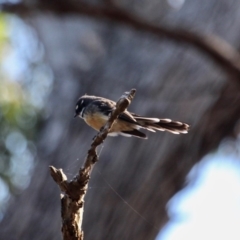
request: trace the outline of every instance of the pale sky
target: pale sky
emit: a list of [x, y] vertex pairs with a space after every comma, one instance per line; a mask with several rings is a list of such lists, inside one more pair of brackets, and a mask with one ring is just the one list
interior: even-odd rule
[[202, 162], [195, 166], [189, 174], [188, 179], [190, 182], [189, 186], [176, 195], [168, 204], [169, 211], [169, 215], [174, 218], [163, 230], [159, 235], [157, 240], [240, 240], [240, 157], [236, 155], [223, 153], [218, 152], [218, 153], [209, 155], [204, 158]]

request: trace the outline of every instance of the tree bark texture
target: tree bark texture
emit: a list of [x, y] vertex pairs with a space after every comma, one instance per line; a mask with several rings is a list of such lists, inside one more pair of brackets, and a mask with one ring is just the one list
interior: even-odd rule
[[[240, 97], [238, 84], [233, 81], [223, 65], [216, 65], [210, 56], [196, 51], [188, 45], [158, 38], [144, 31], [137, 31], [110, 21], [101, 20], [76, 14], [56, 15], [50, 12], [40, 12], [24, 18], [36, 31], [45, 48], [45, 58], [54, 73], [54, 85], [45, 109], [46, 115], [40, 130], [37, 143], [38, 152], [36, 166], [30, 185], [22, 194], [10, 200], [9, 207], [3, 220], [0, 224], [0, 239], [61, 239], [60, 206], [59, 191], [49, 175], [48, 166], [53, 165], [64, 170], [70, 179], [82, 165], [95, 132], [82, 121], [73, 118], [75, 104], [79, 96], [86, 94], [103, 96], [116, 101], [125, 89], [137, 88], [137, 94], [129, 109], [133, 112], [151, 117], [171, 118], [191, 124], [191, 131], [186, 135], [173, 135], [164, 132], [148, 133], [149, 140], [119, 137], [106, 139], [103, 149], [99, 149], [100, 159], [93, 171], [89, 184], [90, 189], [85, 200], [84, 222], [83, 227], [85, 240], [120, 239], [129, 240], [136, 239], [140, 240], [153, 239], [169, 219], [166, 209], [166, 205], [170, 198], [187, 184], [185, 180], [186, 176], [191, 169], [205, 154], [216, 149], [223, 138], [235, 134], [234, 127], [240, 116]], [[187, 1], [179, 11], [173, 11], [158, 1], [142, 1], [141, 9], [135, 1], [123, 1], [116, 4], [150, 22], [194, 29], [217, 35], [230, 43], [233, 47], [238, 48], [240, 33], [238, 29], [240, 21], [240, 2], [236, 0]], [[134, 212], [114, 191], [121, 195], [135, 210]], [[154, 8], [155, 3], [160, 8]], [[111, 184], [112, 190], [107, 183]]]

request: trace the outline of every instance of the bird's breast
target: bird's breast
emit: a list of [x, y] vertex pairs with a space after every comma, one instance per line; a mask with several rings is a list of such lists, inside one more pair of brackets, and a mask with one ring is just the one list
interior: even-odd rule
[[87, 124], [91, 127], [98, 131], [100, 130], [102, 126], [104, 126], [108, 119], [108, 116], [105, 115], [97, 112], [98, 113], [93, 113], [85, 114], [84, 119]]

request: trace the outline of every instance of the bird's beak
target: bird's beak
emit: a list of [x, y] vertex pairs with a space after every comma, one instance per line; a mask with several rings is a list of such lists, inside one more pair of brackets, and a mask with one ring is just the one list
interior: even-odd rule
[[79, 115], [75, 114], [74, 117], [75, 118]]

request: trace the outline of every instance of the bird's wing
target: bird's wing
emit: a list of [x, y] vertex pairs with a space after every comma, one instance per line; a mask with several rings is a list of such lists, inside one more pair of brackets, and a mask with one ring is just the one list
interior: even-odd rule
[[101, 110], [104, 114], [108, 116], [115, 108], [116, 104], [115, 102], [109, 100], [107, 101], [102, 101], [102, 99], [98, 99], [94, 101], [93, 104], [96, 104]]
[[129, 111], [125, 111], [119, 115], [118, 119], [131, 123], [133, 123], [137, 125], [140, 125], [138, 123], [131, 114], [132, 113], [127, 112]]
[[[116, 107], [116, 103], [115, 102], [110, 100], [104, 101], [97, 99], [92, 103], [98, 105], [100, 107], [104, 114], [108, 116], [115, 108]], [[131, 123], [133, 123], [139, 125], [132, 115], [127, 110], [125, 111], [119, 115], [118, 119]]]

